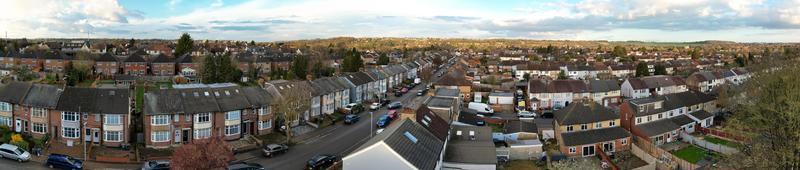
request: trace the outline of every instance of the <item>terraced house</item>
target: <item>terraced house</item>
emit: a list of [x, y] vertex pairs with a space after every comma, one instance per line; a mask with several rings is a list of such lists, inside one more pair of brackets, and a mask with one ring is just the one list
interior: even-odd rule
[[162, 148], [178, 146], [182, 144], [218, 137], [227, 140], [235, 140], [240, 138], [244, 135], [261, 135], [270, 133], [273, 127], [271, 107], [269, 103], [272, 98], [266, 91], [257, 87], [207, 87], [180, 89], [166, 89], [149, 92], [145, 94], [144, 103], [144, 115], [145, 143], [148, 148]]
[[658, 145], [675, 141], [681, 133], [692, 133], [697, 126], [706, 127], [713, 125], [713, 113], [717, 113], [716, 101], [715, 97], [711, 95], [695, 91], [689, 91], [680, 93], [636, 99], [627, 101], [620, 106], [620, 113], [622, 117], [622, 126], [633, 134], [648, 140]]
[[[57, 115], [56, 106], [63, 89], [59, 87], [50, 85], [36, 84], [17, 82], [13, 82], [0, 88], [0, 93], [3, 97], [0, 100], [5, 102], [0, 103], [0, 115], [0, 124], [7, 126], [16, 132], [28, 133], [37, 138], [43, 137], [51, 131], [47, 131], [50, 129], [51, 115]], [[4, 110], [7, 108], [14, 108], [10, 110]]]
[[638, 78], [631, 78], [626, 80], [621, 86], [621, 92], [624, 97], [633, 99], [649, 97], [655, 95], [664, 95], [668, 94], [684, 92], [688, 90], [685, 80], [683, 78], [675, 76], [658, 75], [654, 76], [650, 76]]
[[132, 100], [129, 89], [103, 89], [89, 88], [67, 87], [62, 93], [58, 100], [58, 104], [56, 108], [57, 112], [51, 112], [50, 121], [53, 139], [60, 142], [69, 144], [71, 143], [90, 142], [94, 144], [106, 146], [120, 146], [130, 142], [130, 120], [132, 108]]

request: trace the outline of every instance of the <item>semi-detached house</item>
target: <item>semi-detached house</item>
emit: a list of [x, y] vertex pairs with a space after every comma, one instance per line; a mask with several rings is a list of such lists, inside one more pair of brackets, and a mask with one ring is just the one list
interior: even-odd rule
[[602, 152], [611, 153], [620, 151], [629, 150], [631, 144], [630, 137], [630, 133], [620, 126], [620, 115], [607, 108], [600, 105], [594, 102], [585, 101], [572, 104], [563, 109], [554, 112], [555, 121], [554, 125], [556, 136], [559, 146], [559, 150], [567, 156], [593, 156], [598, 152]]
[[78, 143], [84, 141], [107, 146], [120, 146], [130, 142], [130, 120], [132, 107], [131, 106], [132, 101], [129, 89], [104, 89], [72, 87], [67, 87], [62, 93], [59, 99], [55, 114], [50, 115], [51, 121], [51, 127], [54, 140], [64, 143]]
[[688, 91], [686, 92], [630, 100], [620, 106], [620, 113], [622, 117], [622, 126], [633, 134], [650, 141], [658, 145], [675, 141], [681, 133], [690, 133], [694, 132], [696, 126], [707, 127], [713, 125], [713, 113], [717, 112], [715, 96], [695, 91]]
[[676, 76], [657, 75], [655, 76], [650, 76], [638, 78], [631, 78], [626, 80], [621, 86], [621, 92], [624, 97], [633, 99], [650, 97], [652, 95], [664, 95], [668, 94], [684, 92], [688, 90], [684, 79]]

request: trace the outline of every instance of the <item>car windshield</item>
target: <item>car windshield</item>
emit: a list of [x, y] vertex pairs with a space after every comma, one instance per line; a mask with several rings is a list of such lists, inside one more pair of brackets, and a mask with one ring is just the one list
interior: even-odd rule
[[20, 148], [17, 148], [16, 151], [18, 154], [23, 154], [25, 151]]

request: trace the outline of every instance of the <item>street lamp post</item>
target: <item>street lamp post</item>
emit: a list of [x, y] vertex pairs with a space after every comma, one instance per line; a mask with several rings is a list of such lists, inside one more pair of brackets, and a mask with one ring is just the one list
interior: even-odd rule
[[370, 123], [369, 125], [370, 129], [369, 133], [370, 135], [370, 139], [373, 135], [373, 112], [371, 111], [369, 112], [370, 118]]

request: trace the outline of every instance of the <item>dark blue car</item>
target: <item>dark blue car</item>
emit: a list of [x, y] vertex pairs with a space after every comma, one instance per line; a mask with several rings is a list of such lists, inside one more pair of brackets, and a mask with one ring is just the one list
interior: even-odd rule
[[352, 124], [358, 122], [360, 118], [360, 116], [353, 114], [348, 114], [345, 118], [344, 123], [347, 124]]
[[78, 160], [67, 155], [57, 154], [50, 154], [47, 159], [45, 165], [51, 168], [66, 169], [74, 170], [83, 168], [82, 163], [82, 161]]
[[377, 120], [376, 124], [379, 128], [383, 128], [387, 126], [391, 121], [391, 117], [390, 119], [389, 115], [381, 115], [383, 116], [379, 117], [378, 122]]

